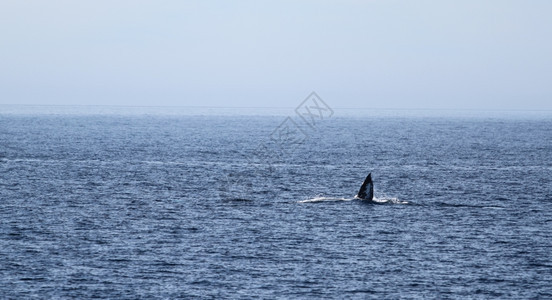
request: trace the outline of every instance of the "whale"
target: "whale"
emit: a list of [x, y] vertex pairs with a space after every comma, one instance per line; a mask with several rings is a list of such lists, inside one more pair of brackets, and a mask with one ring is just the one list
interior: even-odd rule
[[372, 179], [371, 174], [370, 172], [362, 184], [355, 198], [359, 199], [364, 200], [372, 201], [374, 197], [373, 183]]
[[300, 203], [311, 203], [333, 201], [346, 201], [359, 200], [362, 202], [370, 204], [409, 204], [409, 201], [403, 201], [397, 198], [388, 198], [390, 197], [376, 198], [374, 196], [374, 186], [372, 178], [371, 173], [369, 173], [363, 182], [357, 194], [353, 198], [333, 197], [318, 196], [314, 198], [297, 201]]

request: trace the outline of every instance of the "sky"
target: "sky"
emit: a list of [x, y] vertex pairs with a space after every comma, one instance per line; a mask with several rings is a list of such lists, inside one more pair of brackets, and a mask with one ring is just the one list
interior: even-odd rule
[[499, 0], [425, 1], [361, 0], [195, 1], [94, 0], [64, 1], [1, 0], [0, 5], [0, 104], [59, 105], [186, 106], [239, 107], [294, 107], [313, 91], [333, 107], [396, 109], [542, 110], [552, 110], [552, 0], [517, 1]]

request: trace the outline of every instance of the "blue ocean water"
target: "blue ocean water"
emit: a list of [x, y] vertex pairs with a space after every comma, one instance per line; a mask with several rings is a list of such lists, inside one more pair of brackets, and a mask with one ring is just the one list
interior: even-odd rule
[[[2, 299], [110, 298], [149, 299], [198, 298], [463, 298], [552, 298], [552, 117], [464, 116], [369, 115], [361, 118], [336, 115], [309, 128], [291, 114], [291, 124], [285, 115], [263, 115], [105, 114], [0, 113], [0, 294]], [[367, 173], [374, 175], [376, 204], [353, 199]]]

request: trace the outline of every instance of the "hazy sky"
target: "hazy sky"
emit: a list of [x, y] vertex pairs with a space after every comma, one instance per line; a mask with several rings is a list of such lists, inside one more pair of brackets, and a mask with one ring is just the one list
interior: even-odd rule
[[552, 0], [512, 1], [502, 0], [414, 1], [370, 0], [360, 1], [282, 1], [119, 1], [107, 0], [51, 1], [1, 0], [0, 5], [0, 104], [53, 104], [278, 107], [294, 107], [313, 90], [334, 107], [445, 109], [509, 109], [552, 110]]

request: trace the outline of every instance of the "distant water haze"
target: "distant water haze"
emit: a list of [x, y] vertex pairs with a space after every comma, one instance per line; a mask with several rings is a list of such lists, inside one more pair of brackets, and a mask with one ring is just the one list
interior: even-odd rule
[[[297, 107], [229, 107], [193, 106], [152, 106], [100, 105], [24, 105], [0, 104], [0, 116], [20, 115], [35, 116], [53, 115], [84, 116], [90, 115], [103, 116], [232, 116], [275, 116], [299, 118], [295, 111]], [[365, 108], [352, 108], [334, 107], [333, 101], [328, 101], [328, 105], [332, 107], [334, 117], [341, 118], [451, 118], [478, 119], [552, 119], [552, 110], [482, 110], [438, 109], [387, 109]], [[316, 118], [322, 120], [327, 117], [314, 114]]]

